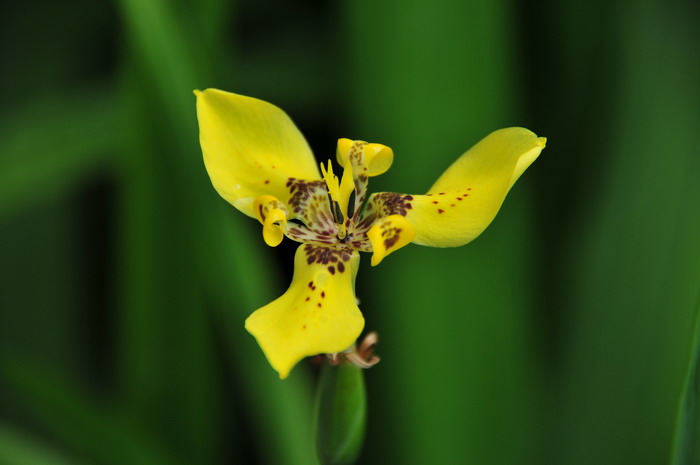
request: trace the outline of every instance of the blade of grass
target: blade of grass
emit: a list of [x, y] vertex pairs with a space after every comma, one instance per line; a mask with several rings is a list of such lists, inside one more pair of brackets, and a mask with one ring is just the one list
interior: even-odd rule
[[676, 424], [674, 443], [671, 453], [671, 465], [697, 465], [700, 461], [700, 339], [700, 306], [695, 317], [695, 329], [683, 391], [679, 403]]

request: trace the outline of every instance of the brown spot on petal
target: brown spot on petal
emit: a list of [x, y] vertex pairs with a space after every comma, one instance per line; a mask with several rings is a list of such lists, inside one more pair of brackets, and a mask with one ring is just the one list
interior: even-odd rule
[[269, 184], [270, 181], [269, 180], [265, 180], [264, 183], [265, 184]]
[[431, 203], [435, 204], [439, 204], [439, 202], [438, 201], [434, 201]]
[[345, 271], [345, 267], [343, 263], [341, 262], [339, 262], [338, 265], [338, 270], [341, 274], [342, 273]]
[[334, 275], [336, 271], [334, 266], [330, 266], [329, 265], [328, 270], [332, 275]]
[[323, 298], [325, 298], [325, 291], [322, 291], [321, 296]]
[[440, 209], [438, 209], [438, 213], [442, 214], [443, 212], [444, 214], [444, 210]]
[[323, 305], [319, 302], [318, 301], [317, 305], [320, 309], [322, 306]]
[[305, 300], [306, 301], [310, 301], [310, 297], [307, 296]]

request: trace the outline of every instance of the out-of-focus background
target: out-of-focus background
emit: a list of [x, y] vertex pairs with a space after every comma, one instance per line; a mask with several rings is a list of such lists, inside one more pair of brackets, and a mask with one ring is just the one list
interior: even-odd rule
[[202, 162], [192, 89], [214, 87], [264, 99], [284, 108], [298, 124], [321, 162], [333, 156], [339, 136], [383, 143], [395, 149], [395, 166], [370, 184], [370, 189], [422, 194], [457, 156], [492, 130], [518, 124], [549, 138], [547, 149], [514, 187], [493, 225], [475, 242], [459, 249], [406, 248], [372, 269], [366, 256], [356, 284], [368, 327], [380, 333], [382, 362], [366, 373], [369, 399], [368, 435], [359, 464], [401, 464], [578, 465], [698, 463], [693, 338], [700, 286], [700, 10], [696, 1], [436, 0], [430, 2], [382, 1], [68, 0], [63, 2], [43, 0], [5, 4], [0, 20], [0, 456], [1, 464], [315, 464], [311, 427], [315, 370], [305, 361], [281, 382], [243, 326], [246, 315], [284, 292], [291, 276], [292, 243], [271, 250], [263, 243], [259, 225], [225, 203], [212, 189]]

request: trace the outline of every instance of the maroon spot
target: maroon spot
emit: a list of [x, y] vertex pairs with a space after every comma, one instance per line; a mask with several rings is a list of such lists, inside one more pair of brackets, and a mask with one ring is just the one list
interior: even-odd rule
[[305, 300], [305, 301], [309, 301], [310, 299], [311, 298], [307, 296]]
[[339, 262], [338, 265], [338, 270], [341, 274], [342, 273], [345, 271], [345, 267], [343, 263], [341, 262]]
[[444, 210], [440, 209], [438, 209], [438, 213], [442, 214], [443, 212], [444, 214]]
[[463, 200], [462, 197], [457, 197], [456, 199], [459, 201]]
[[322, 291], [321, 296], [323, 298], [325, 298], [325, 291]]
[[440, 202], [436, 201], [431, 202], [434, 204], [438, 204]]
[[265, 184], [269, 184], [269, 180], [265, 180], [264, 183]]
[[319, 302], [318, 301], [317, 305], [320, 309], [322, 306], [323, 305]]
[[437, 195], [446, 195], [444, 194], [446, 193], [442, 192]]
[[310, 281], [308, 285], [309, 288], [313, 288], [314, 286], [314, 285], [313, 281]]
[[329, 265], [328, 270], [333, 276], [335, 274], [335, 270], [336, 271], [334, 266], [330, 266]]

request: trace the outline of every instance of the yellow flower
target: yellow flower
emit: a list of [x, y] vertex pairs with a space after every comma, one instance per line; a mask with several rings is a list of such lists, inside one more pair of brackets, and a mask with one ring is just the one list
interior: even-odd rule
[[334, 173], [331, 161], [320, 172], [307, 142], [288, 116], [274, 105], [257, 99], [212, 89], [196, 92], [200, 139], [206, 168], [215, 188], [222, 197], [243, 213], [261, 221], [265, 243], [277, 246], [285, 236], [300, 243], [295, 256], [293, 280], [288, 290], [278, 299], [254, 312], [246, 321], [246, 329], [255, 337], [274, 369], [285, 379], [298, 360], [311, 355], [341, 352], [351, 347], [363, 330], [364, 320], [356, 302], [354, 287], [359, 261], [359, 252], [372, 252], [372, 265], [377, 265], [388, 255], [411, 242], [434, 247], [451, 247], [463, 245], [475, 239], [492, 221], [513, 184], [544, 148], [546, 140], [523, 128], [506, 128], [491, 133], [456, 160], [424, 195], [410, 195], [386, 192], [367, 195], [368, 178], [387, 172], [393, 161], [393, 150], [383, 145], [345, 139], [338, 140], [337, 161], [344, 171], [340, 180]]

